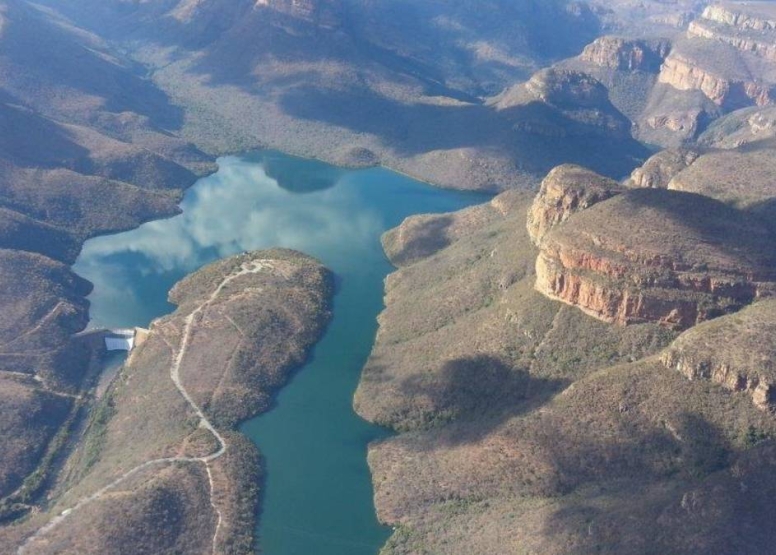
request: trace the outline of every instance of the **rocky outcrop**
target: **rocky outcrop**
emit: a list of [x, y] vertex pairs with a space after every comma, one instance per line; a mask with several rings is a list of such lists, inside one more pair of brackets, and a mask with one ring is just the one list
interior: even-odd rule
[[692, 109], [687, 111], [678, 110], [667, 113], [662, 113], [647, 117], [644, 122], [644, 126], [650, 130], [655, 131], [667, 131], [670, 136], [683, 140], [691, 139], [697, 135], [706, 119], [706, 113], [700, 109]]
[[[442, 249], [427, 248], [388, 278], [379, 332], [353, 403], [362, 417], [400, 432], [370, 445], [368, 457], [378, 518], [395, 530], [384, 550], [385, 555], [407, 555], [421, 548], [429, 553], [519, 555], [527, 552], [554, 555], [573, 553], [711, 555], [722, 553], [770, 553], [776, 507], [773, 482], [774, 452], [739, 463], [738, 452], [775, 433], [776, 419], [754, 408], [748, 399], [666, 369], [657, 356], [676, 338], [672, 331], [653, 324], [624, 327], [605, 324], [535, 292], [532, 266], [536, 255], [521, 217], [529, 210], [529, 198], [502, 213], [493, 204], [415, 220], [389, 235], [405, 235], [402, 245], [423, 242], [438, 229], [459, 230]], [[729, 529], [730, 520], [765, 533], [756, 540]], [[631, 193], [626, 193], [571, 216], [565, 225]], [[512, 192], [496, 198], [513, 202]], [[758, 454], [767, 444], [745, 453]]]
[[761, 2], [753, 3], [746, 2], [733, 4], [729, 3], [709, 6], [704, 10], [702, 17], [708, 20], [743, 29], [748, 29], [760, 31], [769, 31], [776, 30], [776, 13], [770, 5]]
[[675, 51], [666, 58], [661, 70], [658, 81], [669, 85], [679, 90], [699, 90], [717, 105], [732, 108], [736, 108], [753, 104], [760, 106], [771, 104], [776, 98], [776, 86], [750, 77], [746, 78], [714, 71], [700, 62]]
[[776, 333], [776, 300], [770, 299], [756, 303], [736, 314], [705, 323], [685, 332], [662, 354], [661, 361], [668, 367], [679, 371], [691, 380], [698, 379], [710, 380], [732, 391], [744, 391], [750, 394], [755, 405], [762, 410], [776, 411], [776, 350], [772, 340]]
[[761, 2], [753, 3], [720, 4], [707, 7], [700, 18], [690, 23], [688, 30], [688, 36], [716, 40], [730, 45], [743, 52], [749, 52], [766, 59], [776, 62], [776, 11], [772, 6]]
[[751, 209], [759, 212], [763, 210], [771, 212], [770, 221], [774, 222], [773, 207], [776, 196], [776, 183], [773, 179], [776, 169], [776, 151], [771, 148], [739, 148], [726, 150], [717, 150], [706, 153], [698, 158], [695, 162], [672, 178], [667, 186], [670, 189], [701, 194], [744, 209]]
[[659, 81], [683, 91], [698, 90], [719, 106], [732, 110], [751, 105], [763, 106], [772, 104], [776, 98], [776, 86], [772, 77], [776, 58], [776, 30], [773, 26], [776, 10], [761, 2], [714, 5], [705, 9], [702, 15], [689, 24], [686, 40], [679, 40], [661, 68]]
[[539, 71], [526, 82], [509, 88], [491, 100], [490, 105], [513, 122], [513, 128], [518, 131], [556, 138], [594, 133], [604, 133], [608, 136], [630, 137], [631, 122], [614, 107], [610, 101], [607, 88], [593, 76], [577, 70], [554, 67]]
[[580, 211], [622, 192], [620, 185], [611, 179], [605, 178], [585, 168], [573, 165], [562, 165], [552, 170], [543, 181], [539, 191], [529, 211], [527, 219], [527, 228], [532, 241], [538, 245], [549, 230], [568, 219], [574, 213]]
[[342, 10], [342, 6], [338, 0], [256, 0], [256, 8], [269, 8], [281, 13], [310, 22], [314, 23], [323, 27], [332, 28], [337, 27], [341, 24]]
[[647, 160], [641, 167], [634, 170], [626, 184], [627, 186], [641, 188], [667, 188], [671, 179], [698, 159], [699, 153], [689, 149], [669, 149], [660, 152]]
[[655, 189], [639, 189], [622, 194], [576, 214], [543, 236], [536, 265], [536, 288], [548, 297], [573, 305], [604, 321], [621, 324], [657, 322], [680, 330], [717, 316], [738, 310], [759, 298], [773, 294], [776, 280], [776, 258], [770, 247], [773, 240], [767, 228], [741, 212], [720, 202], [698, 195]]
[[[558, 106], [575, 106], [596, 107], [608, 102], [608, 93], [605, 87], [597, 80], [591, 76], [578, 71], [549, 68], [536, 73], [524, 86], [525, 93], [539, 101]], [[504, 107], [503, 103], [500, 107]]]
[[750, 52], [769, 60], [776, 61], [776, 45], [773, 41], [763, 37], [762, 32], [758, 32], [754, 37], [751, 33], [739, 34], [732, 34], [725, 32], [726, 30], [712, 23], [701, 20], [697, 20], [690, 23], [688, 30], [688, 36], [716, 40], [730, 45], [743, 52]]
[[728, 149], [734, 149], [750, 143], [767, 141], [776, 138], [776, 107], [770, 106], [762, 108], [753, 108], [736, 111], [717, 120], [700, 136], [698, 142], [705, 147]]
[[602, 67], [616, 70], [633, 71], [657, 72], [660, 67], [670, 48], [668, 41], [654, 40], [656, 41], [636, 40], [610, 36], [605, 36], [597, 39], [585, 48], [581, 56], [582, 60]]

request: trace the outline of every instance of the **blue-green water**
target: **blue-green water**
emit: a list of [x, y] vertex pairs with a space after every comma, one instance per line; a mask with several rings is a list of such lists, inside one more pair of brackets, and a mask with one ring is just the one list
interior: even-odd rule
[[351, 403], [362, 366], [369, 354], [377, 328], [376, 317], [382, 308], [383, 280], [392, 269], [381, 249], [379, 236], [411, 214], [452, 211], [487, 200], [485, 196], [440, 190], [380, 168], [352, 171], [268, 151], [245, 156], [220, 158], [218, 172], [201, 180], [185, 194], [181, 216], [144, 225], [133, 231], [88, 240], [74, 270], [95, 284], [91, 309], [92, 325], [100, 327], [144, 326], [175, 308], [166, 301], [167, 292], [175, 282], [210, 261], [244, 251], [277, 246], [298, 249], [318, 258], [337, 274], [339, 286], [334, 302], [334, 318], [323, 340], [317, 346], [312, 359], [280, 394], [273, 410], [244, 424], [242, 429], [258, 446], [266, 459], [267, 473], [259, 531], [261, 549], [267, 555], [375, 555], [390, 533], [376, 522], [372, 500], [372, 490], [366, 460], [366, 445], [384, 433], [355, 416]]

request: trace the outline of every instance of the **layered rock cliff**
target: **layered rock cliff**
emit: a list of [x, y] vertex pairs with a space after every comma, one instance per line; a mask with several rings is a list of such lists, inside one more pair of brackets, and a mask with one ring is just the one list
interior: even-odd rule
[[602, 134], [619, 137], [629, 137], [631, 125], [630, 121], [614, 107], [610, 100], [606, 87], [590, 74], [572, 69], [556, 67], [539, 71], [526, 82], [510, 87], [489, 102], [498, 112], [511, 121], [515, 130], [544, 136], [560, 138], [575, 135]]
[[[763, 440], [774, 435], [776, 422], [770, 414], [756, 409], [745, 395], [733, 395], [702, 380], [690, 380], [663, 365], [657, 355], [676, 338], [673, 331], [653, 323], [629, 326], [610, 325], [569, 306], [547, 299], [533, 289], [535, 252], [523, 219], [531, 200], [509, 192], [489, 204], [456, 213], [414, 217], [389, 234], [387, 254], [400, 268], [386, 282], [386, 308], [380, 317], [380, 330], [356, 395], [355, 406], [360, 415], [400, 432], [370, 445], [369, 454], [378, 518], [393, 528], [393, 535], [382, 551], [387, 555], [415, 555], [421, 552], [451, 555], [540, 553], [544, 555], [599, 553], [603, 555], [769, 553], [774, 533], [769, 523], [776, 517], [773, 444]], [[548, 235], [578, 219], [632, 194], [627, 192], [572, 215]], [[618, 211], [614, 226], [633, 227], [634, 214]], [[432, 241], [439, 229], [446, 241]], [[647, 194], [676, 195], [651, 189]]]
[[691, 22], [688, 28], [688, 36], [711, 39], [726, 43], [742, 51], [750, 52], [772, 61], [776, 61], [776, 11], [771, 5], [760, 2], [754, 3], [730, 3], [708, 6], [704, 11], [701, 17]]
[[675, 49], [665, 60], [658, 81], [680, 90], [699, 90], [717, 105], [732, 109], [754, 104], [760, 106], [771, 104], [776, 98], [776, 86], [752, 76], [745, 68], [745, 64], [735, 58], [735, 54], [729, 51], [724, 57], [728, 59], [724, 68], [717, 64], [709, 64], [714, 58], [718, 62], [724, 59], [719, 56], [720, 47], [708, 45], [709, 54], [691, 56], [679, 49]]
[[706, 7], [702, 15], [707, 20], [744, 29], [763, 31], [769, 31], [776, 30], [776, 12], [772, 3], [762, 2], [725, 2]]
[[553, 227], [565, 221], [573, 214], [620, 193], [623, 189], [615, 181], [601, 176], [583, 167], [571, 165], [562, 165], [552, 170], [542, 182], [540, 189], [528, 213], [527, 224], [529, 235], [534, 244], [540, 244], [543, 237]]
[[638, 71], [657, 72], [670, 49], [670, 42], [663, 40], [636, 40], [610, 36], [605, 36], [597, 39], [585, 48], [580, 57], [584, 61], [606, 68], [627, 71]]
[[688, 149], [667, 149], [651, 157], [640, 167], [634, 170], [626, 184], [633, 187], [648, 188], [668, 188], [671, 179], [696, 161], [700, 155], [698, 152]]
[[776, 31], [768, 14], [776, 15], [776, 10], [762, 2], [748, 3], [729, 3], [707, 7], [701, 15], [689, 24], [686, 40], [677, 43], [663, 64], [659, 81], [681, 90], [699, 90], [718, 105], [730, 109], [734, 109], [753, 104], [760, 106], [771, 104], [776, 97], [774, 74], [776, 58]]
[[604, 321], [622, 324], [641, 322], [655, 322], [682, 329], [719, 315], [737, 310], [757, 299], [772, 294], [776, 280], [776, 258], [770, 246], [773, 239], [766, 227], [743, 213], [720, 202], [698, 195], [655, 189], [641, 189], [630, 191], [578, 213], [545, 235], [541, 242], [536, 265], [538, 290], [547, 296], [575, 306]]
[[661, 356], [662, 362], [669, 368], [676, 369], [690, 379], [701, 379], [713, 381], [732, 391], [743, 391], [751, 395], [753, 403], [762, 410], [776, 411], [776, 349], [772, 340], [776, 335], [776, 300], [769, 299], [757, 303], [735, 314], [702, 324], [682, 334]]

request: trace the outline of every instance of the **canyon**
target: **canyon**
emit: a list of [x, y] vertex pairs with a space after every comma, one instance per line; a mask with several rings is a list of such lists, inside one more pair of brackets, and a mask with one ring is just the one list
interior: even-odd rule
[[[300, 0], [0, 0], [0, 362], [0, 436], [10, 447], [0, 454], [0, 547], [25, 553], [252, 553], [256, 547], [256, 519], [265, 470], [255, 445], [234, 429], [241, 421], [270, 409], [278, 389], [302, 366], [330, 320], [335, 279], [320, 263], [293, 250], [252, 250], [193, 272], [170, 292], [174, 312], [156, 321], [102, 398], [94, 394], [102, 352], [78, 333], [88, 325], [90, 284], [71, 270], [86, 240], [179, 214], [184, 190], [215, 168], [215, 156], [267, 147], [348, 167], [384, 166], [440, 187], [496, 195], [491, 201], [446, 215], [413, 215], [382, 236], [382, 245], [395, 270], [385, 281], [385, 310], [353, 401], [357, 414], [396, 433], [371, 443], [368, 456], [378, 518], [394, 529], [382, 553], [743, 553], [770, 553], [774, 487], [772, 325], [776, 283], [774, 159], [776, 149], [776, 12], [770, 2], [616, 2]], [[327, 190], [340, 173], [313, 170], [299, 179], [297, 195]], [[284, 182], [284, 161], [262, 153], [265, 176]], [[241, 220], [234, 214], [210, 219], [199, 240]], [[404, 192], [402, 181], [385, 172], [375, 179]], [[450, 195], [449, 210], [475, 203]], [[366, 225], [356, 212], [342, 221]]]

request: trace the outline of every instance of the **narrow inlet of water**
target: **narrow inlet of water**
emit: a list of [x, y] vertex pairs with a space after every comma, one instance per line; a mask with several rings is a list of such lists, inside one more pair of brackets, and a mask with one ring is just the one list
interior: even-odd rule
[[376, 317], [383, 308], [383, 280], [392, 269], [380, 246], [380, 235], [412, 214], [447, 212], [486, 201], [487, 196], [436, 189], [385, 169], [347, 170], [269, 150], [246, 155], [220, 158], [218, 172], [197, 182], [185, 195], [181, 216], [149, 223], [128, 232], [88, 240], [74, 270], [96, 285], [91, 300], [91, 325], [97, 327], [147, 326], [151, 320], [173, 311], [166, 294], [175, 282], [211, 261], [245, 251], [274, 247], [294, 248], [318, 258], [338, 276], [333, 321], [309, 362], [280, 393], [274, 409], [245, 423], [240, 430], [254, 441], [266, 459], [267, 475], [258, 533], [261, 550], [267, 555], [375, 555], [391, 531], [378, 524], [374, 512], [371, 483], [366, 461], [366, 445], [384, 433], [360, 419], [352, 410], [352, 396], [377, 331]]

